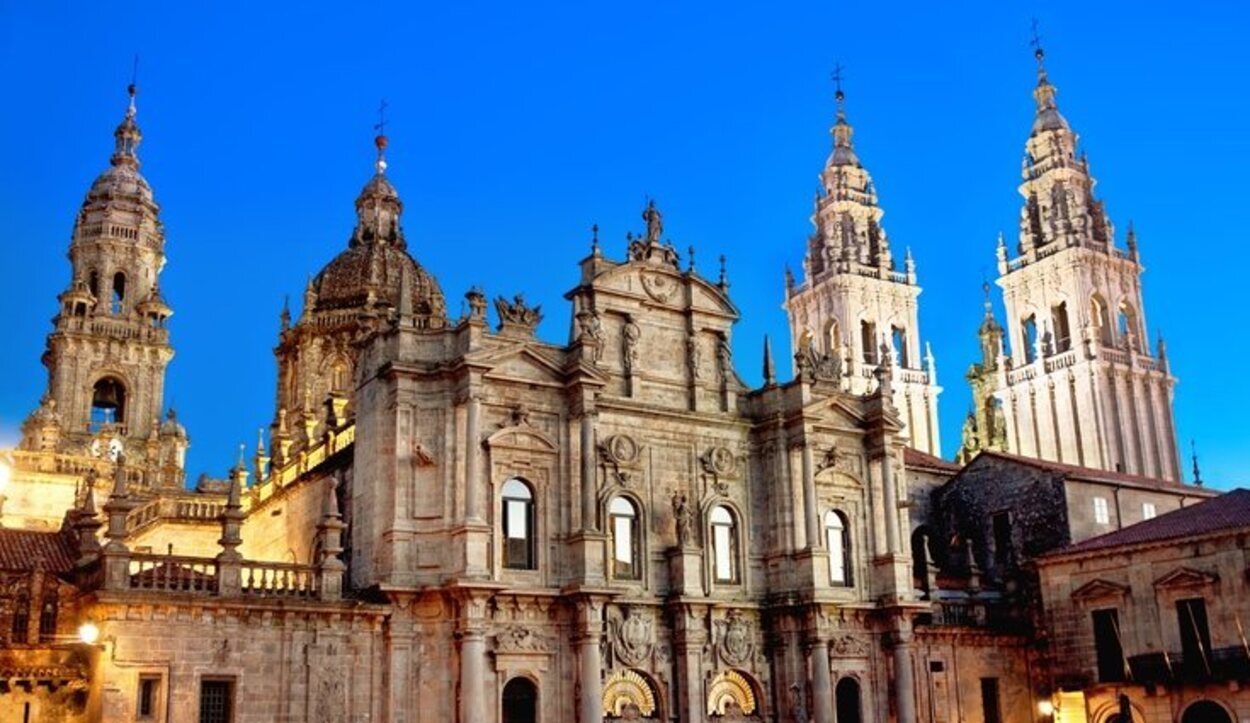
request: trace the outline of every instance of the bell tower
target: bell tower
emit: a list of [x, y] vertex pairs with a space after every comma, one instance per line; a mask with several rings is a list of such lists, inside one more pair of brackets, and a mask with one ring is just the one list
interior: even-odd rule
[[1082, 466], [1181, 481], [1172, 406], [1174, 384], [1161, 338], [1153, 354], [1148, 341], [1141, 285], [1142, 266], [1135, 232], [1130, 224], [1123, 249], [1116, 246], [1114, 228], [1100, 200], [1096, 199], [1088, 159], [1077, 151], [1077, 135], [1057, 108], [1055, 87], [1049, 81], [1040, 44], [1036, 43], [1038, 85], [1035, 89], [1036, 113], [1023, 160], [1018, 244], [1013, 256], [1000, 236], [998, 248], [998, 285], [1003, 289], [1010, 354], [995, 370], [995, 394], [1005, 415], [1007, 449], [1017, 454]]
[[[165, 370], [174, 354], [166, 324], [173, 311], [161, 296], [158, 277], [165, 263], [164, 233], [151, 187], [139, 172], [137, 151], [142, 135], [136, 121], [136, 85], [131, 84], [126, 114], [114, 133], [115, 145], [109, 167], [92, 184], [75, 219], [69, 252], [72, 273], [67, 288], [58, 296], [59, 306], [42, 360], [48, 371], [48, 388], [40, 405], [23, 426], [22, 447], [28, 450], [115, 457], [124, 452], [134, 463], [146, 456], [180, 461], [186, 446], [185, 432], [175, 436], [177, 424], [161, 422]], [[178, 450], [159, 450], [163, 436], [170, 436]]]
[[815, 198], [814, 233], [809, 237], [802, 283], [796, 284], [787, 271], [785, 307], [789, 317], [796, 369], [838, 384], [847, 392], [861, 396], [875, 389], [877, 368], [888, 364], [892, 369], [894, 406], [899, 412], [912, 448], [940, 456], [937, 404], [939, 392], [932, 353], [920, 342], [917, 299], [922, 289], [917, 285], [915, 264], [908, 252], [899, 271], [881, 220], [883, 214], [870, 176], [859, 160], [852, 143], [853, 130], [846, 117], [840, 82], [836, 93], [837, 117], [831, 131], [835, 145], [820, 176], [821, 190]]

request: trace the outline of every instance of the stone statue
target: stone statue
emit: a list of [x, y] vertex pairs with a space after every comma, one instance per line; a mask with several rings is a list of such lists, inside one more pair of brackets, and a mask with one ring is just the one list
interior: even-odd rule
[[632, 373], [638, 354], [638, 344], [641, 335], [641, 331], [637, 324], [632, 321], [628, 321], [623, 328], [622, 335], [624, 347], [624, 365], [626, 373]]
[[727, 383], [733, 379], [733, 373], [732, 352], [727, 337], [722, 334], [718, 340], [717, 352], [718, 366], [720, 376], [722, 381]]
[[663, 230], [663, 222], [662, 215], [656, 207], [654, 200], [650, 200], [642, 216], [647, 225], [646, 238], [647, 243], [659, 243]]
[[694, 512], [685, 494], [675, 493], [672, 502], [674, 510], [674, 516], [677, 541], [679, 547], [687, 547], [695, 545], [694, 534]]
[[585, 347], [591, 349], [591, 361], [596, 364], [601, 361], [603, 348], [602, 339], [602, 323], [598, 313], [593, 311], [583, 311], [578, 313], [577, 318], [579, 326], [579, 332], [578, 341]]
[[701, 353], [697, 338], [694, 335], [687, 338], [687, 360], [692, 380], [697, 380], [702, 378], [701, 359]]
[[513, 324], [533, 328], [542, 320], [541, 305], [530, 307], [526, 304], [523, 294], [519, 293], [514, 296], [513, 302], [509, 302], [503, 297], [497, 297], [494, 303], [502, 325], [507, 324]]

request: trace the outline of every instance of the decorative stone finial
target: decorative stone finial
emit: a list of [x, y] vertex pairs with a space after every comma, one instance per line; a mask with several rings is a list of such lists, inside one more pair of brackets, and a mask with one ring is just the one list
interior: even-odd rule
[[765, 386], [771, 386], [775, 385], [775, 377], [774, 366], [769, 336], [766, 334], [764, 337], [763, 362], [763, 377]]
[[379, 122], [373, 127], [378, 133], [374, 140], [378, 155], [375, 164], [376, 173], [380, 175], [385, 172], [387, 165], [384, 155], [386, 149], [388, 145], [388, 138], [385, 134], [385, 129], [386, 123], [385, 112], [388, 106], [387, 102], [383, 99], [380, 104], [378, 112]]

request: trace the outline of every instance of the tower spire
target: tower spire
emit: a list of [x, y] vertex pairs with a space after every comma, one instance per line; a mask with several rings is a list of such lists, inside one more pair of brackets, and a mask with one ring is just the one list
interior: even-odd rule
[[137, 84], [133, 81], [127, 86], [128, 104], [125, 116], [114, 132], [115, 142], [115, 149], [109, 163], [114, 166], [124, 166], [137, 169], [139, 165], [136, 150], [142, 139], [142, 134], [136, 122], [137, 108], [136, 104]]
[[380, 103], [378, 114], [379, 118], [378, 123], [373, 126], [377, 133], [374, 140], [377, 151], [377, 159], [375, 163], [376, 174], [380, 175], [384, 173], [387, 167], [387, 163], [385, 159], [385, 151], [388, 145], [388, 138], [385, 134], [386, 118], [385, 114], [388, 107], [387, 103], [384, 98]]

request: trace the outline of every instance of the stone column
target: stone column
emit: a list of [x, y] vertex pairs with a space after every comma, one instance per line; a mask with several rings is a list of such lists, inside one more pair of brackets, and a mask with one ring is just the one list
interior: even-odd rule
[[899, 509], [890, 442], [888, 435], [884, 441], [884, 453], [882, 459], [882, 471], [881, 475], [884, 497], [887, 550], [889, 554], [896, 555], [901, 553], [899, 531]]
[[595, 600], [587, 600], [578, 605], [579, 625], [578, 637], [576, 641], [580, 662], [578, 681], [579, 698], [577, 703], [579, 723], [599, 723], [602, 719], [602, 678], [600, 645], [602, 633], [602, 616], [603, 604]]
[[901, 630], [896, 633], [896, 643], [893, 650], [895, 678], [895, 691], [897, 718], [897, 723], [916, 723], [917, 719], [916, 709], [913, 664], [913, 656], [912, 635], [910, 630]]
[[479, 455], [481, 442], [480, 433], [480, 397], [470, 390], [467, 400], [466, 422], [465, 481], [465, 516], [467, 521], [476, 522], [484, 522], [479, 503], [480, 487]]
[[809, 440], [805, 439], [801, 447], [801, 456], [803, 491], [805, 512], [804, 517], [807, 545], [809, 549], [816, 549], [820, 544], [819, 512], [817, 508], [817, 499], [814, 478], [814, 465], [812, 451]]
[[460, 723], [477, 723], [487, 721], [487, 698], [485, 688], [485, 666], [486, 650], [485, 629], [480, 625], [473, 625], [462, 629], [460, 657]]
[[681, 721], [704, 721], [708, 718], [703, 695], [703, 683], [700, 664], [703, 650], [708, 638], [703, 622], [703, 609], [683, 606], [676, 611], [674, 644], [677, 696], [673, 706], [677, 719]]
[[587, 531], [592, 531], [596, 529], [596, 486], [594, 432], [594, 422], [593, 413], [583, 409], [580, 421], [581, 470], [582, 522], [582, 530]]
[[827, 640], [817, 639], [812, 641], [810, 648], [811, 666], [811, 686], [813, 702], [814, 723], [834, 723], [833, 693]]

